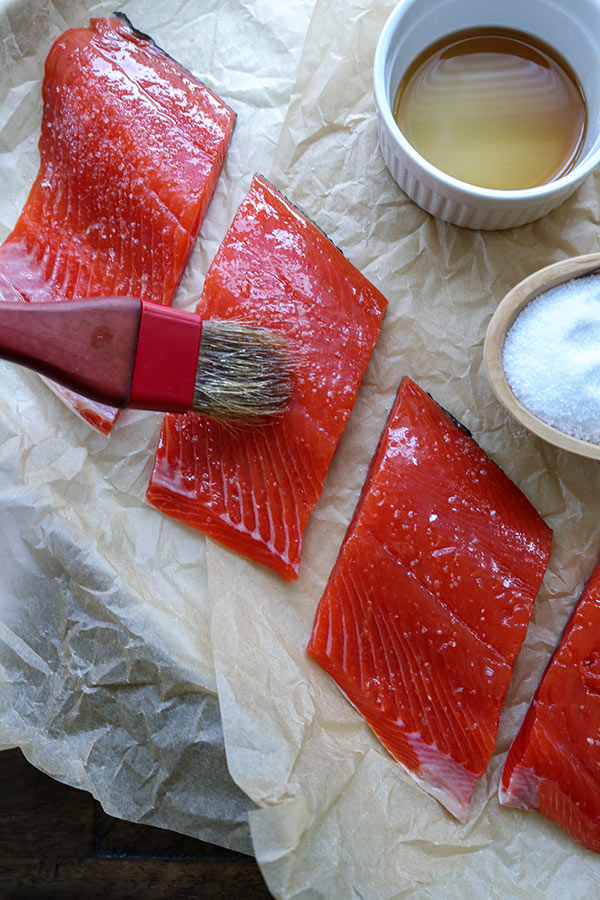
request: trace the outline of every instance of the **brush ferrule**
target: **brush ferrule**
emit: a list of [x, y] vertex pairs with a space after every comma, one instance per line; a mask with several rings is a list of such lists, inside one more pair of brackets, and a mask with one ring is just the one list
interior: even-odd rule
[[164, 307], [143, 301], [138, 342], [132, 380], [131, 393], [128, 406], [133, 408], [159, 410], [167, 412], [183, 412], [189, 410], [192, 404], [202, 329], [202, 319], [196, 314]]

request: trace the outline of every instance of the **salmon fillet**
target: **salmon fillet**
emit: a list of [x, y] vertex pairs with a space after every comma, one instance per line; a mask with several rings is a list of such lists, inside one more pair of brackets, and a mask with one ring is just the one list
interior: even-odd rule
[[505, 805], [535, 810], [558, 824], [574, 839], [590, 849], [600, 853], [600, 566], [597, 566], [568, 622], [560, 642], [547, 667], [520, 729], [510, 749], [504, 766], [499, 793], [500, 802]]
[[[220, 174], [235, 121], [234, 113], [199, 81], [121, 18], [92, 19], [89, 27], [68, 30], [53, 45], [46, 61], [43, 85], [43, 117], [39, 144], [40, 170], [14, 230], [0, 248], [0, 299], [42, 302], [100, 296], [132, 296], [162, 304], [172, 301]], [[87, 400], [61, 387], [53, 388], [78, 414], [106, 434], [119, 414], [110, 407]]]
[[464, 819], [475, 784], [484, 772], [494, 749], [500, 713], [551, 550], [551, 531], [521, 492], [483, 452], [467, 432], [409, 378], [404, 378], [370, 467], [365, 486], [318, 608], [307, 652], [330, 675], [394, 757], [419, 784], [458, 818]]
[[197, 310], [204, 318], [237, 319], [276, 330], [289, 342], [296, 378], [292, 402], [281, 419], [253, 428], [231, 430], [193, 413], [165, 417], [147, 495], [151, 504], [244, 555], [271, 568], [290, 581], [298, 576], [303, 532], [322, 491], [324, 478], [353, 406], [359, 386], [379, 334], [387, 301], [323, 234], [261, 176], [256, 176], [209, 270]]

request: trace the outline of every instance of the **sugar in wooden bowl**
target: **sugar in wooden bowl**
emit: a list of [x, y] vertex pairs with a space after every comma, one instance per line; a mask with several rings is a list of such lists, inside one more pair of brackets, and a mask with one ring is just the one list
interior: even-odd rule
[[514, 287], [500, 303], [489, 324], [484, 345], [484, 358], [488, 379], [496, 396], [513, 417], [537, 436], [561, 448], [600, 460], [600, 252], [564, 260], [534, 273]]
[[503, 354], [504, 368], [509, 385], [523, 405], [545, 422], [582, 440], [600, 443], [600, 274], [570, 280], [546, 291], [527, 304], [514, 322], [505, 339]]

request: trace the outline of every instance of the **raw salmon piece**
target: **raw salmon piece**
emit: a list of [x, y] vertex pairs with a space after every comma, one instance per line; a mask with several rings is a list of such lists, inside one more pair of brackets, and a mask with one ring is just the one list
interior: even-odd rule
[[369, 470], [367, 480], [318, 609], [307, 651], [330, 675], [394, 757], [415, 780], [459, 819], [464, 819], [476, 781], [482, 776], [493, 753], [500, 713], [551, 550], [551, 531], [521, 492], [484, 453], [465, 430], [410, 379], [404, 378]]
[[386, 301], [325, 236], [261, 176], [256, 176], [211, 266], [197, 310], [206, 318], [239, 319], [281, 332], [290, 344], [295, 359], [295, 387], [292, 401], [282, 418], [263, 426], [232, 431], [192, 413], [165, 418], [146, 499], [160, 509], [193, 526], [238, 552], [270, 567], [290, 581], [298, 576], [303, 531], [322, 490], [323, 482], [379, 334]]
[[[55, 42], [47, 58], [42, 90], [44, 105], [40, 142], [40, 170], [18, 222], [0, 250], [0, 297], [5, 300], [49, 301], [98, 296], [134, 296], [166, 305], [172, 301], [221, 171], [235, 119], [234, 113], [202, 84], [152, 42], [119, 18], [92, 19], [89, 27], [69, 30]], [[108, 433], [118, 412], [53, 385], [56, 393], [99, 430]]]
[[562, 827], [569, 835], [589, 849], [600, 852], [600, 564], [595, 570], [569, 620], [560, 642], [547, 667], [520, 729], [510, 749], [504, 766], [499, 793], [500, 802], [506, 805], [536, 810]]

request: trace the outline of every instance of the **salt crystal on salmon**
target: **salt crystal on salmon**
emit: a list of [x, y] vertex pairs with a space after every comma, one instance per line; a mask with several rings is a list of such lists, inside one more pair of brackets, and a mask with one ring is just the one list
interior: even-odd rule
[[500, 715], [513, 669], [551, 553], [551, 531], [521, 492], [485, 454], [465, 430], [409, 378], [404, 378], [372, 461], [367, 480], [319, 606], [307, 651], [338, 685], [392, 755], [423, 789], [439, 800], [456, 817], [464, 820], [476, 781], [482, 776], [493, 752]]
[[261, 176], [256, 176], [209, 270], [197, 311], [205, 318], [238, 319], [279, 332], [289, 344], [294, 365], [293, 399], [281, 418], [257, 427], [232, 430], [193, 413], [165, 418], [146, 499], [162, 511], [198, 529], [236, 551], [271, 568], [290, 581], [298, 577], [303, 532], [322, 491], [323, 481], [357, 396], [357, 392], [379, 334], [386, 301], [382, 295], [314, 225]]
[[[102, 296], [131, 296], [166, 305], [172, 302], [223, 166], [236, 115], [206, 87], [123, 18], [92, 19], [89, 27], [68, 30], [54, 44], [47, 58], [42, 89], [44, 105], [40, 142], [40, 170], [16, 226], [0, 249], [0, 299], [42, 302]], [[119, 411], [83, 398], [56, 385], [51, 385], [58, 395], [101, 432], [108, 433]]]
[[564, 829], [572, 838], [595, 852], [600, 852], [600, 564], [592, 574], [567, 624], [559, 644], [550, 660], [521, 727], [509, 751], [503, 770], [499, 794], [500, 802], [506, 805], [535, 810]]

